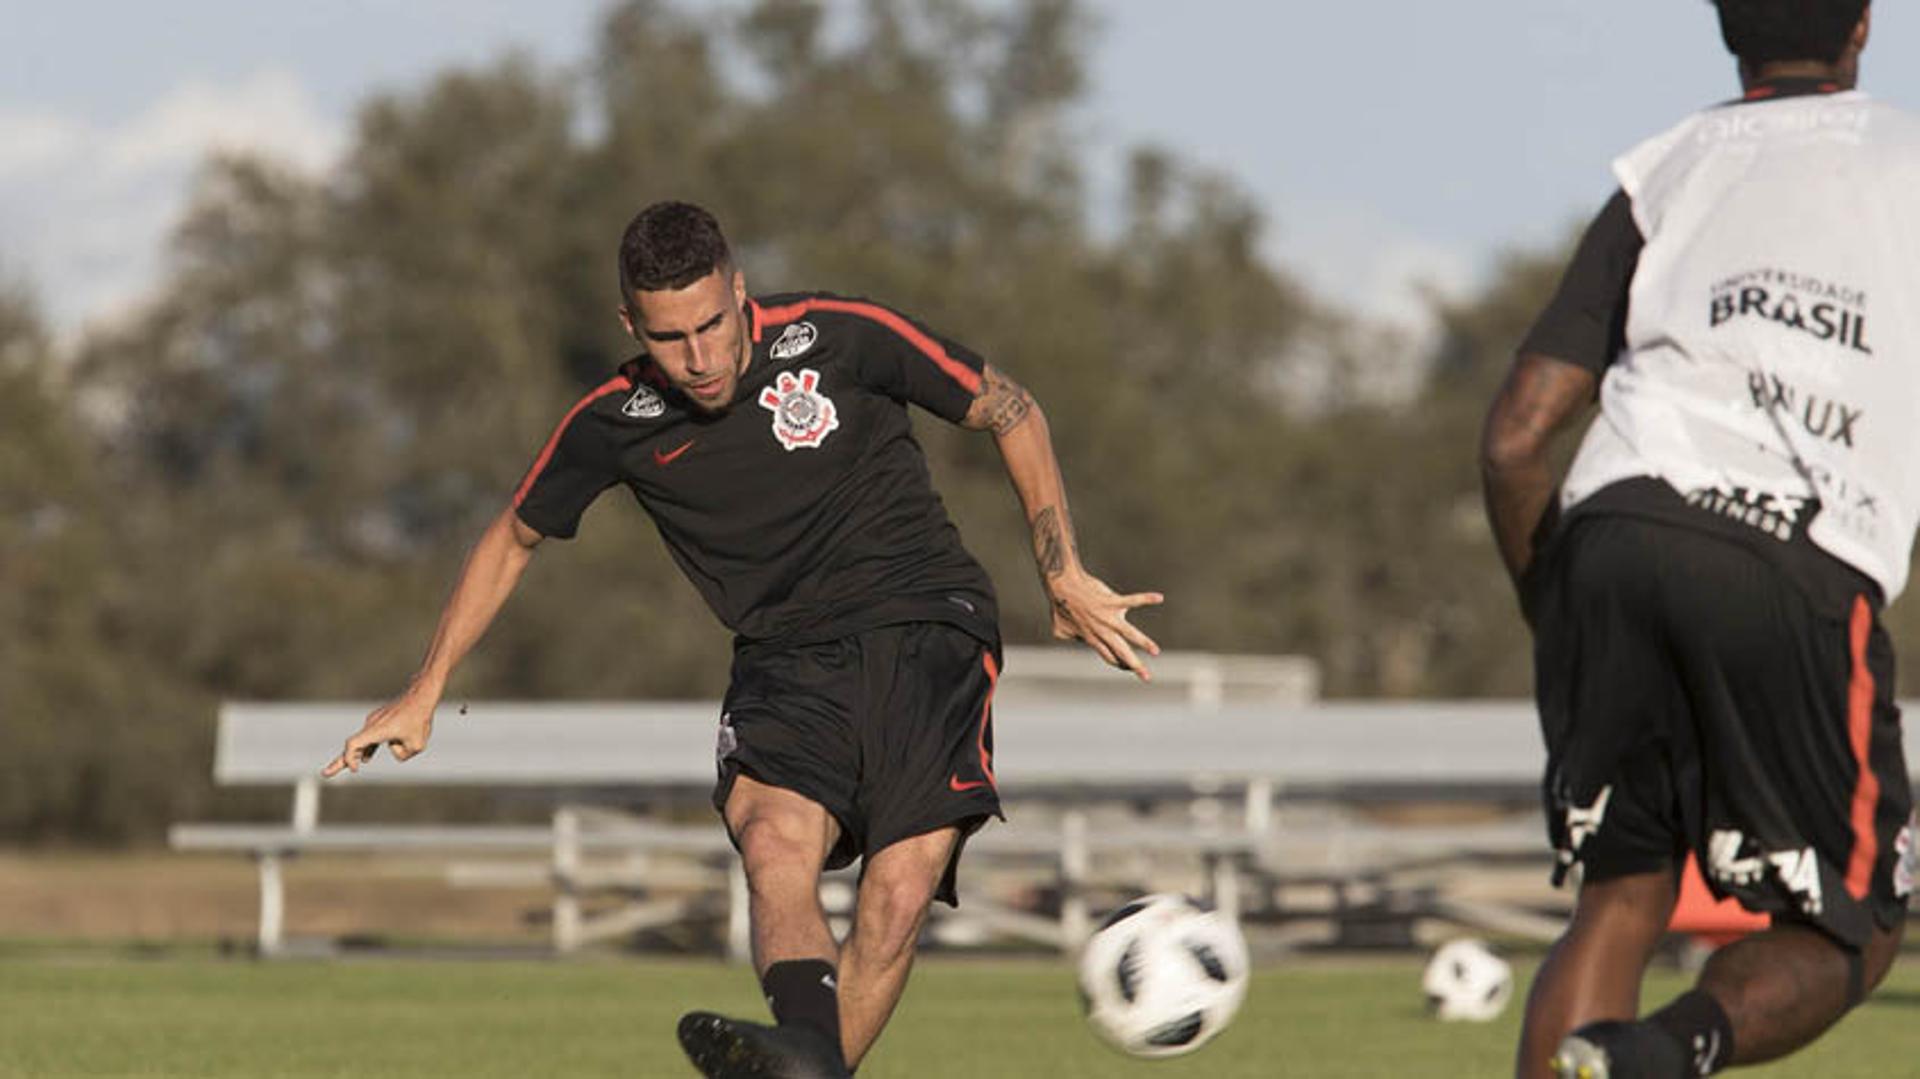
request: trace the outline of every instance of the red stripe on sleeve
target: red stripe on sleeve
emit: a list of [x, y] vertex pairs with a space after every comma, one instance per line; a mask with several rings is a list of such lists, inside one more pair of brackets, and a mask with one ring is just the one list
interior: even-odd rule
[[1856, 597], [1849, 626], [1852, 666], [1848, 695], [1848, 735], [1858, 772], [1851, 807], [1853, 846], [1845, 881], [1846, 890], [1856, 899], [1867, 896], [1878, 855], [1875, 818], [1880, 792], [1879, 779], [1872, 770], [1870, 756], [1871, 733], [1876, 687], [1866, 656], [1873, 618], [1865, 597]]
[[810, 303], [804, 302], [773, 308], [763, 308], [755, 301], [749, 300], [750, 310], [754, 316], [752, 339], [757, 344], [763, 339], [765, 326], [769, 323], [787, 323], [803, 317], [811, 307]]
[[820, 298], [815, 298], [776, 308], [761, 308], [756, 304], [754, 309], [763, 319], [756, 319], [754, 341], [760, 341], [763, 324], [791, 322], [812, 311], [823, 310], [857, 315], [886, 326], [908, 342], [971, 394], [979, 394], [981, 386], [981, 377], [979, 373], [951, 356], [938, 342], [920, 330], [908, 320], [885, 308], [870, 303]]
[[556, 427], [533, 464], [515, 491], [511, 505], [518, 510], [538, 475], [544, 470], [566, 429], [578, 413], [600, 398], [614, 392], [632, 387], [632, 382], [626, 375], [617, 375], [594, 389], [574, 404]]

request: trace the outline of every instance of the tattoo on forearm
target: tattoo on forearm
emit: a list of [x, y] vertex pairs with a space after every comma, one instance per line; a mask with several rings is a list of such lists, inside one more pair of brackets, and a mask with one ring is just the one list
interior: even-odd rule
[[1060, 518], [1055, 508], [1050, 506], [1043, 509], [1033, 518], [1032, 525], [1036, 557], [1044, 577], [1052, 577], [1064, 571], [1065, 541]]
[[988, 419], [989, 425], [996, 435], [1006, 435], [1023, 422], [1030, 413], [1032, 404], [1031, 398], [1023, 388], [1017, 395], [1008, 397], [994, 408]]
[[993, 431], [997, 435], [1005, 435], [1021, 424], [1031, 412], [1034, 402], [1027, 390], [989, 366], [981, 392], [972, 408], [973, 426]]

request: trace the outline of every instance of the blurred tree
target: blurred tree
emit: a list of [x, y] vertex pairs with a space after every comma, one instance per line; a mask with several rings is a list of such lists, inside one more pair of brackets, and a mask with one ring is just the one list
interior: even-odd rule
[[164, 821], [191, 805], [196, 784], [177, 786], [171, 772], [189, 761], [204, 775], [207, 745], [181, 728], [152, 721], [211, 706], [129, 647], [123, 599], [143, 582], [126, 560], [130, 548], [117, 533], [116, 504], [80, 422], [75, 378], [58, 366], [36, 310], [19, 288], [0, 289], [0, 532], [0, 753], [0, 838], [35, 840], [79, 834], [112, 840], [150, 833], [146, 821]]
[[1328, 500], [1319, 517], [1330, 524], [1330, 541], [1307, 557], [1300, 580], [1307, 593], [1320, 598], [1307, 608], [1330, 633], [1318, 649], [1335, 691], [1382, 695], [1521, 696], [1531, 689], [1531, 644], [1503, 570], [1491, 546], [1481, 506], [1476, 454], [1482, 418], [1519, 342], [1556, 283], [1566, 252], [1506, 256], [1480, 294], [1460, 302], [1435, 301], [1440, 330], [1420, 393], [1404, 407], [1346, 409], [1318, 423], [1319, 461], [1289, 489], [1304, 497]]
[[[609, 10], [592, 57], [572, 73], [511, 56], [367, 102], [349, 155], [325, 178], [242, 157], [210, 161], [178, 230], [165, 286], [149, 309], [84, 341], [71, 366], [56, 366], [29, 304], [0, 299], [0, 633], [0, 834], [143, 837], [205, 800], [213, 702], [221, 698], [368, 698], [393, 693], [416, 664], [461, 557], [571, 403], [635, 349], [614, 318], [616, 238], [635, 209], [662, 196], [707, 203], [727, 224], [754, 291], [819, 287], [891, 302], [968, 343], [1032, 387], [1053, 421], [1088, 561], [1119, 586], [1165, 590], [1170, 602], [1141, 619], [1168, 647], [1303, 652], [1324, 661], [1330, 691], [1345, 694], [1515, 694], [1526, 690], [1528, 644], [1479, 515], [1474, 453], [1481, 410], [1558, 269], [1558, 256], [1514, 256], [1479, 297], [1438, 307], [1443, 329], [1422, 393], [1405, 406], [1372, 405], [1341, 372], [1382, 338], [1319, 304], [1261, 254], [1262, 218], [1234, 184], [1151, 148], [1133, 154], [1117, 226], [1092, 221], [1071, 112], [1082, 94], [1090, 17], [1074, 0], [868, 0], [843, 34], [818, 0], [753, 0], [726, 19], [663, 0], [629, 0]], [[452, 689], [456, 696], [578, 697], [711, 696], [723, 686], [727, 642], [628, 500], [609, 495], [577, 542], [552, 545]], [[1038, 640], [1047, 627], [1024, 526], [988, 439], [921, 422], [942, 495], [1001, 587], [1008, 639]], [[1304, 410], [1290, 385], [1331, 372], [1330, 389]]]

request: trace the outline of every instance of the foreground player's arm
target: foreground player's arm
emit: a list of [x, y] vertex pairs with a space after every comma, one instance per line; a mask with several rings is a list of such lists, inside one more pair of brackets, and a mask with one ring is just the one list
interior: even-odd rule
[[1632, 283], [1644, 242], [1629, 196], [1616, 190], [1584, 231], [1555, 293], [1519, 347], [1516, 361], [1487, 415], [1481, 443], [1480, 462], [1488, 514], [1503, 561], [1516, 583], [1533, 560], [1535, 538], [1550, 532], [1554, 483], [1547, 455], [1554, 438], [1586, 410], [1606, 369], [1624, 349]]
[[422, 753], [431, 734], [433, 715], [450, 675], [483, 634], [514, 589], [543, 536], [523, 523], [509, 506], [489, 526], [469, 554], [421, 667], [401, 694], [369, 714], [362, 729], [347, 740], [343, 752], [324, 767], [322, 775], [331, 777], [343, 770], [357, 771], [384, 744], [398, 762]]
[[1480, 463], [1486, 508], [1498, 548], [1509, 573], [1517, 582], [1533, 559], [1535, 538], [1548, 514], [1555, 483], [1547, 455], [1556, 436], [1582, 414], [1595, 395], [1597, 379], [1590, 369], [1537, 353], [1520, 353], [1488, 412], [1481, 440]]
[[1127, 620], [1129, 610], [1163, 602], [1161, 593], [1119, 594], [1087, 572], [1080, 562], [1061, 475], [1044, 414], [1029, 392], [989, 364], [983, 367], [979, 391], [961, 424], [967, 428], [992, 432], [1029, 521], [1036, 560], [1051, 606], [1053, 635], [1058, 639], [1081, 639], [1112, 665], [1132, 671], [1144, 681], [1151, 675], [1139, 654], [1159, 655], [1158, 644]]

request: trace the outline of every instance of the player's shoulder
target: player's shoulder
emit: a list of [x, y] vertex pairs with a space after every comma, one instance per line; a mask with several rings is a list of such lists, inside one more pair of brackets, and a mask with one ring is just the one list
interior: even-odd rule
[[893, 305], [872, 298], [822, 291], [775, 293], [755, 298], [756, 329], [762, 337], [767, 330], [776, 330], [802, 322], [811, 322], [823, 329], [828, 327], [843, 328], [852, 332], [864, 332], [871, 329], [897, 330], [912, 320]]
[[[651, 419], [660, 417], [670, 410], [669, 382], [650, 358], [643, 353], [621, 363], [603, 379], [585, 391], [574, 404], [568, 414], [569, 421], [584, 416], [635, 419]], [[570, 425], [578, 430], [582, 425], [575, 423]]]
[[925, 331], [897, 309], [871, 298], [821, 291], [779, 293], [754, 299], [754, 338], [774, 361], [794, 360], [804, 355], [817, 362], [852, 359], [870, 354], [870, 348], [889, 348], [901, 341], [914, 342], [926, 339]]
[[1686, 114], [1666, 127], [1642, 138], [1619, 154], [1615, 161], [1616, 173], [1625, 167], [1645, 166], [1665, 158], [1672, 150], [1689, 142], [1698, 140], [1703, 126], [1713, 123], [1716, 117], [1730, 106], [1716, 105]]
[[596, 381], [589, 384], [578, 393], [569, 411], [574, 412], [596, 410], [610, 399], [615, 398], [623, 391], [637, 384], [636, 366], [643, 361], [642, 357], [635, 360], [630, 360], [605, 373]]

